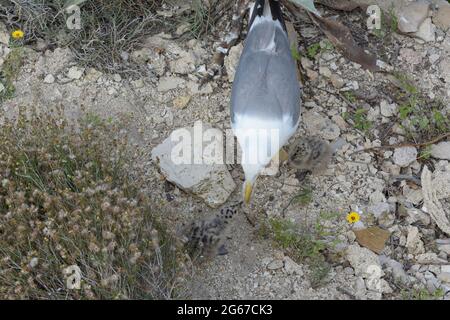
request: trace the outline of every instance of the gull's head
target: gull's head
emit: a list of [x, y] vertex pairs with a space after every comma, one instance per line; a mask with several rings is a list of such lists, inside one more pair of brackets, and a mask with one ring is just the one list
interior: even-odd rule
[[270, 174], [270, 171], [266, 170], [271, 161], [277, 153], [277, 150], [273, 150], [270, 152], [260, 156], [258, 159], [253, 159], [256, 161], [251, 161], [247, 155], [249, 152], [256, 153], [255, 147], [251, 146], [250, 148], [244, 148], [242, 156], [242, 162], [241, 164], [244, 172], [245, 178], [243, 189], [244, 203], [249, 204], [256, 180], [261, 173], [266, 174]]
[[241, 163], [245, 176], [243, 188], [244, 201], [247, 205], [250, 201], [252, 192], [257, 178], [267, 166], [278, 152], [280, 148], [286, 141], [285, 137], [280, 136], [284, 124], [272, 119], [263, 119], [250, 115], [240, 116], [236, 114], [235, 121], [231, 123], [233, 130], [242, 151], [242, 156]]
[[243, 186], [243, 191], [244, 203], [249, 205], [251, 197], [253, 188], [257, 178], [261, 171], [263, 170], [264, 166], [259, 164], [242, 164], [243, 169], [245, 176], [245, 180]]

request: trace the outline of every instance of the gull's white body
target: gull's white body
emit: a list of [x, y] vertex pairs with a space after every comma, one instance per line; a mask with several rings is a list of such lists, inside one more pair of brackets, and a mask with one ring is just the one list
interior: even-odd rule
[[[296, 131], [300, 118], [300, 87], [297, 77], [296, 63], [292, 57], [288, 39], [278, 2], [274, 0], [257, 0], [251, 11], [251, 23], [244, 47], [236, 73], [232, 91], [231, 108], [231, 125], [243, 152], [242, 163], [246, 182], [253, 184], [258, 175]], [[258, 162], [249, 163], [245, 160], [267, 147], [269, 151], [263, 156], [258, 158]], [[260, 132], [264, 129], [271, 138], [267, 139], [264, 133], [257, 133], [257, 142], [248, 140], [248, 132], [253, 131]], [[269, 135], [274, 129], [278, 133], [274, 135]]]

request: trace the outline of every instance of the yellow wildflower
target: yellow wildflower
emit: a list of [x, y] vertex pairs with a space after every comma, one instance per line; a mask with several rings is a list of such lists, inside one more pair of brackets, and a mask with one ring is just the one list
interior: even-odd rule
[[18, 29], [14, 31], [13, 30], [12, 34], [11, 34], [14, 39], [22, 39], [24, 36], [24, 32], [22, 30]]
[[347, 216], [346, 218], [349, 223], [355, 223], [359, 221], [360, 219], [360, 215], [356, 212], [350, 212]]

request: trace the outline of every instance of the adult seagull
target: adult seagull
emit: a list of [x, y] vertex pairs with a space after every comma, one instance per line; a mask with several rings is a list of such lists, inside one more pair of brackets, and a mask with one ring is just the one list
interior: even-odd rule
[[231, 125], [242, 151], [242, 165], [245, 175], [243, 190], [245, 204], [249, 204], [253, 186], [257, 177], [276, 155], [282, 147], [296, 131], [300, 118], [300, 98], [301, 92], [299, 82], [297, 78], [297, 67], [291, 53], [288, 37], [279, 2], [275, 0], [257, 0], [250, 11], [249, 30], [233, 83], [231, 102]]

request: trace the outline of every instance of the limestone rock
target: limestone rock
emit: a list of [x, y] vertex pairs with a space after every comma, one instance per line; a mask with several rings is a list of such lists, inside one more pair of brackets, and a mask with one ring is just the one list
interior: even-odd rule
[[285, 256], [284, 259], [284, 271], [289, 275], [294, 275], [303, 276], [303, 271], [302, 267], [290, 258], [291, 257]]
[[437, 144], [432, 145], [431, 148], [431, 156], [435, 158], [440, 159], [450, 160], [450, 142], [446, 141], [445, 142], [441, 142]]
[[303, 117], [303, 123], [305, 123], [306, 129], [310, 135], [319, 136], [325, 139], [330, 140], [334, 140], [340, 136], [340, 130], [338, 126], [334, 122], [328, 118], [314, 111], [305, 111]]
[[407, 238], [406, 242], [406, 246], [409, 252], [413, 254], [421, 254], [425, 252], [424, 245], [422, 241], [421, 242], [421, 238], [418, 227], [412, 226], [408, 226], [407, 230], [408, 230]]
[[235, 74], [241, 54], [243, 49], [243, 45], [241, 43], [235, 46], [234, 46], [229, 50], [229, 54], [225, 57], [224, 61], [224, 65], [228, 76], [228, 80], [229, 82], [233, 82]]
[[50, 84], [54, 83], [55, 79], [53, 75], [52, 74], [48, 74], [44, 79], [44, 83]]
[[443, 272], [438, 275], [438, 279], [443, 282], [450, 283], [450, 273], [446, 272]]
[[336, 74], [332, 74], [330, 77], [330, 80], [332, 84], [336, 89], [340, 89], [340, 88], [344, 87], [345, 83], [343, 79], [337, 75]]
[[354, 268], [356, 276], [361, 276], [364, 278], [369, 278], [372, 274], [372, 269], [377, 269], [380, 271], [379, 276], [380, 277], [384, 274], [381, 269], [380, 261], [377, 255], [369, 249], [361, 247], [358, 245], [349, 245], [346, 251], [346, 257], [352, 267]]
[[194, 71], [195, 71], [195, 62], [194, 58], [192, 54], [188, 52], [183, 52], [179, 58], [175, 60], [169, 62], [170, 70], [172, 73], [181, 74], [189, 74]]
[[435, 41], [435, 37], [436, 29], [435, 25], [432, 22], [431, 18], [428, 18], [424, 20], [424, 21], [420, 26], [418, 31], [414, 33], [415, 36], [420, 39], [426, 42], [431, 42]]
[[450, 57], [444, 57], [439, 64], [439, 69], [443, 78], [446, 83], [450, 83], [450, 71], [449, 73], [450, 67]]
[[383, 266], [387, 266], [392, 270], [392, 274], [394, 278], [395, 279], [403, 283], [403, 284], [407, 284], [411, 281], [409, 277], [404, 269], [404, 266], [399, 262], [388, 257], [382, 255], [380, 258], [381, 263]]
[[433, 18], [433, 23], [438, 27], [444, 31], [447, 31], [450, 27], [450, 5], [447, 1], [443, 0], [440, 0], [438, 6], [439, 4], [439, 6], [436, 12], [434, 13]]
[[68, 71], [67, 76], [70, 79], [77, 80], [81, 78], [84, 72], [84, 68], [80, 68], [76, 66], [72, 66]]
[[0, 23], [0, 44], [8, 45], [10, 40], [10, 35], [5, 25], [1, 22]]
[[428, 213], [435, 222], [440, 229], [447, 234], [450, 234], [450, 221], [448, 217], [448, 208], [441, 203], [437, 197], [437, 192], [436, 185], [433, 181], [431, 172], [425, 164], [421, 176], [422, 189], [423, 193], [424, 203], [422, 210]]
[[330, 78], [332, 73], [331, 74], [331, 70], [327, 67], [319, 67], [319, 74], [320, 74], [327, 78]]
[[[201, 198], [211, 207], [218, 207], [226, 201], [236, 186], [226, 166], [223, 162], [216, 164], [208, 161], [205, 155], [210, 143], [203, 142], [200, 146], [193, 143], [196, 141], [195, 134], [202, 134], [207, 130], [213, 130], [214, 135], [221, 135], [222, 131], [203, 125], [199, 130], [195, 130], [194, 127], [188, 127], [176, 130], [160, 144], [152, 150], [152, 159], [156, 163], [167, 180], [173, 183], [186, 192], [193, 194]], [[197, 164], [196, 157], [200, 154], [199, 164]], [[197, 148], [202, 147], [203, 152]]]
[[428, 17], [429, 11], [429, 3], [422, 1], [416, 1], [418, 2], [413, 2], [405, 5], [399, 9], [397, 15], [398, 23], [398, 27], [401, 32], [409, 33], [418, 31], [420, 26], [424, 20]]
[[181, 78], [175, 77], [164, 77], [162, 78], [161, 78], [158, 84], [157, 90], [161, 92], [163, 92], [171, 90], [176, 88], [182, 84], [185, 83], [185, 80]]
[[446, 244], [438, 246], [438, 248], [439, 250], [444, 252], [448, 255], [450, 255], [450, 244]]
[[210, 94], [214, 91], [213, 90], [211, 83], [207, 83], [203, 85], [200, 84], [193, 81], [189, 81], [187, 84], [188, 89], [190, 90], [191, 94], [196, 95], [201, 95]]
[[441, 264], [449, 262], [445, 260], [439, 258], [436, 253], [431, 252], [427, 252], [427, 253], [420, 254], [416, 256], [416, 259], [417, 263], [422, 264]]
[[267, 269], [271, 270], [275, 270], [283, 268], [283, 260], [281, 260], [275, 259], [277, 260], [273, 260], [267, 265]]
[[397, 110], [397, 106], [395, 103], [389, 104], [387, 101], [383, 100], [380, 104], [380, 110], [382, 115], [386, 117], [389, 117], [394, 116]]
[[393, 157], [394, 163], [402, 167], [406, 167], [414, 161], [416, 160], [417, 156], [417, 149], [413, 147], [401, 147], [403, 148], [399, 148], [395, 149]]

